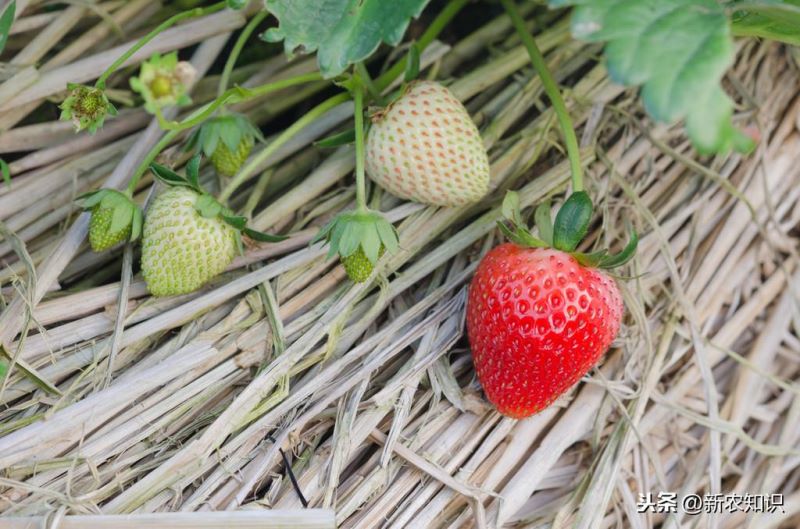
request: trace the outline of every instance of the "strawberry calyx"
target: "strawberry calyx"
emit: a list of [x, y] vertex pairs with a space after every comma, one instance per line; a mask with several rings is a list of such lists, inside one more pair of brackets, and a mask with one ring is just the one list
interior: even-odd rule
[[192, 133], [186, 145], [187, 150], [201, 149], [204, 155], [209, 158], [213, 156], [221, 142], [232, 152], [236, 152], [242, 141], [264, 142], [265, 140], [260, 130], [252, 124], [246, 116], [238, 113], [227, 112], [208, 120]]
[[377, 262], [384, 250], [394, 254], [398, 248], [398, 236], [395, 227], [381, 214], [373, 210], [365, 209], [361, 211], [348, 211], [340, 213], [329, 222], [312, 240], [312, 244], [324, 240], [329, 244], [328, 258], [338, 254], [342, 259], [347, 258], [357, 253], [360, 249], [368, 261], [373, 265]]
[[244, 235], [258, 242], [277, 242], [287, 239], [287, 236], [269, 234], [251, 228], [247, 226], [248, 219], [235, 213], [203, 189], [199, 182], [199, 169], [202, 155], [198, 153], [190, 159], [186, 166], [186, 177], [180, 175], [171, 169], [155, 162], [151, 163], [150, 168], [156, 178], [166, 185], [172, 187], [186, 187], [199, 194], [194, 207], [203, 218], [218, 218], [235, 229], [239, 237]]
[[114, 242], [133, 241], [137, 240], [141, 234], [143, 223], [143, 216], [141, 208], [127, 195], [114, 189], [101, 189], [80, 195], [77, 200], [82, 208], [86, 211], [91, 211], [93, 216], [102, 215], [111, 220], [102, 223], [102, 233], [93, 233], [91, 239], [93, 250], [100, 251], [107, 249], [110, 245], [96, 242], [101, 240]]
[[540, 204], [535, 211], [534, 220], [539, 237], [534, 236], [528, 226], [523, 222], [519, 205], [519, 197], [516, 192], [508, 191], [503, 201], [502, 213], [510, 226], [498, 220], [498, 227], [510, 241], [520, 246], [536, 248], [551, 248], [567, 253], [575, 258], [582, 265], [593, 268], [610, 269], [624, 265], [634, 256], [638, 245], [638, 236], [633, 227], [629, 225], [629, 241], [620, 253], [612, 254], [609, 249], [603, 249], [588, 253], [575, 251], [587, 235], [593, 212], [593, 204], [588, 194], [582, 190], [571, 194], [559, 209], [554, 221], [551, 216], [551, 204], [549, 200]]

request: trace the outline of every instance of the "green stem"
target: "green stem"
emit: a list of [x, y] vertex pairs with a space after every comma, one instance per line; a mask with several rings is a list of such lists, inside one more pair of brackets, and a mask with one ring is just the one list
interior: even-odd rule
[[364, 90], [363, 82], [358, 73], [358, 68], [356, 68], [356, 72], [353, 77], [353, 86], [351, 91], [354, 101], [355, 135], [355, 145], [356, 161], [355, 165], [356, 173], [356, 194], [357, 210], [360, 212], [366, 212], [367, 208], [366, 203], [365, 149], [363, 110]]
[[[451, 0], [432, 22], [417, 42], [420, 53], [435, 39], [444, 28], [470, 0]], [[404, 57], [402, 60], [395, 64], [375, 81], [376, 86], [381, 92], [387, 88], [396, 78], [404, 73], [406, 67], [407, 57]]]
[[105, 70], [95, 83], [95, 87], [101, 89], [105, 89], [106, 80], [135, 53], [163, 31], [184, 19], [193, 18], [220, 11], [226, 8], [227, 4], [224, 1], [205, 8], [196, 8], [181, 12], [167, 19], [146, 35], [119, 57]]
[[267, 94], [271, 92], [286, 88], [291, 86], [321, 79], [320, 75], [315, 73], [298, 76], [262, 85], [251, 90], [235, 87], [228, 90], [221, 96], [197, 109], [180, 122], [166, 120], [160, 112], [156, 113], [161, 128], [168, 131], [158, 144], [154, 147], [140, 163], [130, 181], [126, 193], [131, 196], [141, 177], [158, 154], [164, 148], [181, 132], [200, 124], [213, 114], [215, 110], [229, 101], [241, 102]]
[[236, 190], [240, 186], [255, 173], [259, 166], [288, 141], [304, 128], [333, 108], [349, 99], [349, 94], [342, 93], [319, 104], [285, 130], [260, 152], [228, 183], [219, 196], [220, 202], [226, 202]]
[[220, 98], [227, 88], [232, 71], [239, 56], [246, 42], [256, 28], [270, 13], [266, 10], [261, 10], [248, 23], [239, 36], [227, 59], [220, 79], [217, 93]]
[[564, 137], [567, 153], [570, 163], [572, 176], [573, 192], [583, 191], [583, 177], [579, 145], [571, 119], [558, 87], [547, 66], [544, 59], [533, 38], [528, 31], [522, 18], [512, 0], [500, 0], [530, 56], [531, 61], [540, 78], [558, 119]]
[[152, 148], [150, 150], [138, 166], [127, 187], [125, 193], [130, 197], [132, 197], [138, 183], [142, 176], [147, 170], [158, 154], [172, 142], [179, 133], [179, 131], [173, 130], [166, 133], [156, 145]]

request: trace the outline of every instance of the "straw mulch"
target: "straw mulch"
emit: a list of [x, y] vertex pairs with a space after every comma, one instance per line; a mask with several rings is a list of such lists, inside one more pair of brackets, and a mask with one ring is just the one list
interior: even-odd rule
[[[192, 296], [152, 299], [139, 276], [135, 250], [93, 255], [85, 241], [88, 217], [75, 209], [73, 196], [101, 185], [120, 186], [161, 134], [143, 110], [125, 110], [95, 136], [73, 135], [69, 123], [54, 121], [52, 110], [66, 83], [90, 80], [144, 30], [159, 5], [153, 0], [102, 3], [125, 37], [78, 2], [56, 17], [30, 8], [19, 20], [5, 55], [12, 57], [0, 88], [0, 153], [12, 153], [13, 186], [0, 188], [2, 312], [0, 335], [14, 361], [0, 392], [0, 511], [6, 516], [289, 508], [334, 507], [339, 527], [484, 527], [507, 524], [529, 527], [655, 527], [784, 528], [800, 526], [800, 402], [796, 380], [800, 371], [798, 237], [800, 188], [799, 73], [791, 53], [780, 45], [744, 42], [724, 84], [738, 102], [737, 121], [758, 127], [762, 140], [752, 156], [698, 158], [679, 128], [648, 123], [635, 94], [611, 83], [598, 59], [599, 48], [571, 41], [565, 20], [537, 13], [537, 38], [559, 79], [582, 137], [591, 194], [600, 205], [594, 229], [618, 248], [631, 221], [641, 234], [640, 250], [620, 282], [628, 311], [620, 336], [600, 367], [553, 406], [524, 421], [500, 417], [484, 400], [472, 368], [463, 322], [466, 286], [481, 254], [501, 240], [495, 226], [504, 189], [517, 189], [526, 208], [565, 190], [569, 179], [555, 120], [525, 53], [502, 15], [458, 41], [433, 43], [422, 62], [467, 104], [490, 148], [495, 191], [484, 202], [464, 209], [436, 209], [403, 202], [375, 188], [372, 199], [399, 227], [402, 250], [384, 259], [376, 281], [354, 286], [321, 247], [308, 244], [320, 225], [354, 201], [352, 149], [323, 150], [309, 144], [348, 123], [353, 105], [344, 104], [310, 126], [266, 163], [263, 173], [233, 198], [238, 209], [251, 213], [256, 228], [292, 235], [282, 243], [250, 247], [218, 281]], [[784, 514], [637, 514], [640, 492], [785, 494]], [[155, 50], [183, 49], [201, 74], [209, 70], [243, 16], [223, 11], [169, 30], [134, 58], [139, 61]], [[322, 83], [240, 107], [272, 134], [275, 119], [295, 112], [328, 86]], [[280, 54], [236, 69], [236, 81], [249, 85], [313, 70], [313, 59], [286, 60]], [[213, 98], [216, 77], [212, 73], [198, 81], [192, 95], [197, 103]], [[186, 157], [177, 144], [161, 157], [179, 167]], [[124, 100], [130, 68], [111, 83]], [[144, 180], [137, 196], [143, 203], [152, 192], [152, 180]], [[29, 125], [23, 120], [34, 112], [51, 117]], [[207, 167], [203, 176], [211, 187], [215, 178]]]

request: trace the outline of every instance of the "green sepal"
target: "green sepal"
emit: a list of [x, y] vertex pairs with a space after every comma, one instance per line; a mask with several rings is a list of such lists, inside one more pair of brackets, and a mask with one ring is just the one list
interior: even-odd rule
[[593, 211], [593, 206], [591, 200], [586, 192], [580, 191], [571, 194], [559, 210], [556, 216], [553, 231], [553, 245], [556, 249], [567, 252], [571, 252], [575, 250], [580, 242], [587, 234]]
[[237, 150], [241, 141], [246, 140], [258, 141], [263, 143], [265, 140], [260, 130], [252, 124], [246, 116], [236, 113], [227, 113], [208, 120], [192, 133], [186, 145], [187, 150], [199, 149], [209, 158], [213, 155], [221, 140], [232, 153]]
[[501, 207], [501, 213], [511, 225], [510, 229], [502, 220], [497, 222], [498, 227], [505, 236], [511, 241], [521, 246], [530, 247], [547, 247], [548, 243], [533, 236], [523, 222], [519, 206], [519, 196], [517, 192], [513, 191], [508, 191], [505, 196]]
[[201, 188], [199, 181], [199, 169], [201, 161], [201, 153], [197, 153], [190, 159], [186, 166], [186, 171], [187, 179], [190, 184], [197, 189]]
[[420, 69], [420, 51], [417, 43], [413, 42], [410, 47], [408, 52], [404, 77], [405, 82], [410, 82], [414, 80], [418, 77]]
[[137, 240], [141, 235], [143, 227], [143, 214], [141, 208], [137, 207], [134, 211], [132, 222], [131, 229], [130, 241], [132, 242]]
[[359, 247], [363, 250], [366, 257], [372, 264], [376, 263], [383, 248], [390, 253], [396, 252], [399, 247], [398, 234], [393, 225], [378, 212], [368, 210], [363, 212], [355, 211], [342, 212], [332, 219], [312, 240], [312, 244], [324, 240], [329, 244], [328, 258], [337, 254], [341, 257], [347, 257], [358, 251]]
[[338, 146], [353, 144], [355, 140], [355, 129], [350, 129], [332, 135], [318, 141], [314, 142], [315, 146], [323, 148], [329, 148], [340, 147]]
[[240, 231], [245, 235], [250, 238], [259, 242], [279, 242], [287, 239], [289, 237], [284, 235], [274, 235], [263, 232], [249, 228], [245, 227]]
[[250, 238], [259, 242], [279, 242], [288, 238], [287, 236], [270, 234], [256, 230], [247, 227], [247, 217], [236, 215], [226, 208], [223, 208], [219, 216], [222, 220], [237, 230], [238, 233], [243, 234]]
[[152, 162], [149, 167], [153, 173], [160, 181], [169, 186], [187, 187], [201, 192], [197, 187], [193, 186], [191, 182], [178, 174], [170, 168], [154, 162]]
[[[223, 208], [221, 204], [213, 197], [207, 194], [201, 194], [195, 202], [194, 207], [201, 216], [205, 218], [215, 218], [221, 215]], [[233, 225], [230, 221], [229, 224]], [[236, 226], [235, 225], [238, 229], [242, 229]]]
[[551, 216], [551, 203], [549, 199], [539, 205], [535, 211], [534, 220], [539, 233], [539, 237], [550, 246], [553, 246], [553, 222]]
[[622, 266], [632, 259], [638, 247], [638, 234], [632, 226], [629, 229], [629, 240], [624, 249], [617, 254], [607, 256], [597, 265], [601, 268], [608, 269]]

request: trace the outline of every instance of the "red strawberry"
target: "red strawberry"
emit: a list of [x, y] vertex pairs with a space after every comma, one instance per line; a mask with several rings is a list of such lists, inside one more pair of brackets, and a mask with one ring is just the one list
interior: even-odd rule
[[549, 214], [550, 207], [547, 203], [535, 214], [541, 239], [535, 237], [522, 225], [516, 193], [509, 193], [503, 208], [512, 225], [511, 229], [501, 224], [502, 231], [515, 243], [505, 243], [491, 250], [480, 262], [470, 286], [466, 318], [468, 336], [478, 377], [488, 398], [502, 414], [515, 418], [523, 418], [542, 410], [581, 379], [609, 348], [619, 329], [623, 313], [622, 299], [616, 283], [600, 269], [620, 266], [633, 256], [638, 239], [633, 232], [629, 245], [619, 254], [610, 256], [606, 250], [587, 254], [574, 251], [587, 231], [592, 213], [592, 204], [585, 192], [576, 192], [569, 198], [559, 212], [553, 225]]
[[478, 377], [489, 399], [502, 414], [517, 418], [526, 417], [541, 410], [566, 391], [591, 369], [608, 348], [618, 332], [623, 311], [621, 296], [615, 283], [603, 272], [582, 266], [569, 254], [552, 249], [524, 248], [512, 243], [505, 243], [489, 252], [481, 262], [470, 287], [467, 311], [467, 329]]

